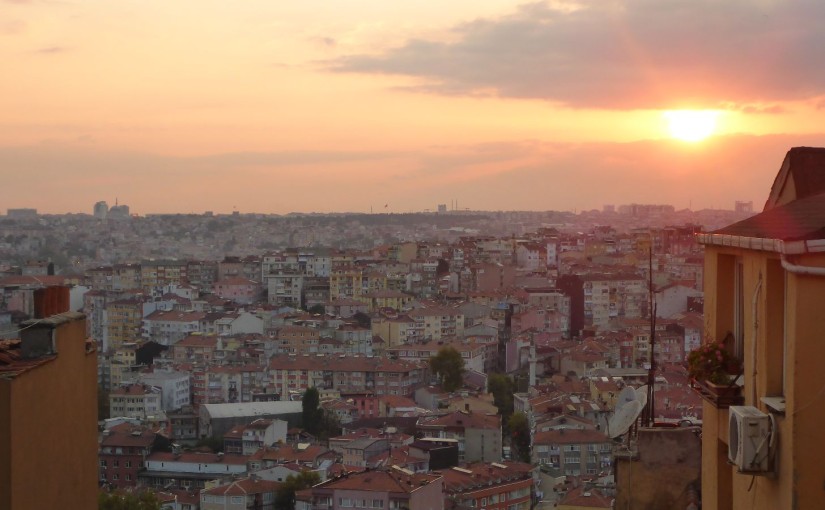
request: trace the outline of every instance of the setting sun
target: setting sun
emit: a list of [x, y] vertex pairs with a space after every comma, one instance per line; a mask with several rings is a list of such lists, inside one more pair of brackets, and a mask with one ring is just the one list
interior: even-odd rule
[[664, 115], [668, 122], [669, 131], [671, 136], [677, 139], [690, 142], [696, 142], [704, 139], [713, 134], [716, 126], [716, 121], [719, 114], [717, 111], [707, 110], [675, 110], [665, 112]]

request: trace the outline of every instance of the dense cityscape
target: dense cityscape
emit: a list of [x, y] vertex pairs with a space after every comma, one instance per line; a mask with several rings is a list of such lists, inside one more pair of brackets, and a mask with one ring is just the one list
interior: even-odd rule
[[[434, 212], [404, 214], [180, 215], [132, 215], [128, 206], [97, 202], [88, 214], [41, 215], [32, 209], [10, 209], [0, 221], [0, 291], [1, 371], [14, 372], [16, 351], [38, 328], [43, 292], [67, 288], [64, 322], [85, 319], [85, 351], [95, 358], [97, 420], [89, 420], [96, 436], [97, 482], [103, 493], [152, 494], [164, 509], [273, 508], [414, 508], [611, 508], [621, 497], [615, 464], [639, 454], [617, 410], [630, 405], [655, 371], [655, 405], [650, 420], [695, 431], [703, 422], [701, 394], [692, 388], [685, 359], [703, 339], [703, 247], [696, 236], [754, 215], [751, 203], [737, 202], [731, 210], [676, 211], [672, 206], [632, 204], [580, 212], [504, 212], [458, 211], [441, 204]], [[683, 495], [671, 486], [673, 501], [698, 503], [698, 486]]]
[[825, 439], [825, 72], [825, 3], [821, 0], [452, 0], [448, 2], [386, 1], [0, 0], [0, 510], [820, 510], [825, 508]]

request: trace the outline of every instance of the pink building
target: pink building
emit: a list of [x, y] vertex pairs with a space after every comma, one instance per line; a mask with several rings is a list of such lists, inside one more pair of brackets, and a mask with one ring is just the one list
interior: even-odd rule
[[262, 287], [259, 282], [242, 277], [229, 277], [213, 283], [213, 290], [214, 294], [224, 299], [228, 299], [240, 304], [249, 304], [260, 300], [262, 296]]

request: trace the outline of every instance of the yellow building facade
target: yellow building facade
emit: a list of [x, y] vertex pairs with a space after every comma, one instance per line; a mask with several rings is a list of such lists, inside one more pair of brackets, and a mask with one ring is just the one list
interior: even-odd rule
[[[797, 509], [825, 508], [825, 414], [825, 242], [825, 149], [794, 148], [786, 156], [763, 213], [698, 238], [705, 247], [705, 317], [706, 339], [726, 340], [727, 349], [744, 363], [739, 400], [724, 402], [705, 397], [702, 451], [702, 501], [704, 510]], [[731, 403], [754, 407], [764, 414], [770, 432], [753, 448], [768, 457], [768, 469], [755, 472], [743, 472], [729, 461], [729, 448], [739, 429], [731, 425]]]

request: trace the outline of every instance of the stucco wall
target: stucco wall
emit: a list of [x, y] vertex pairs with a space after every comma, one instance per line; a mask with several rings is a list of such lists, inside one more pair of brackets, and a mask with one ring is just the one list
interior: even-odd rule
[[[55, 331], [58, 354], [55, 359], [19, 375], [10, 381], [0, 382], [0, 508], [18, 510], [38, 510], [53, 508], [86, 510], [97, 506], [97, 365], [96, 354], [85, 350], [85, 318], [59, 325]], [[10, 446], [2, 446], [11, 435]]]
[[700, 485], [700, 473], [702, 466], [701, 440], [697, 428], [679, 428], [675, 429], [655, 428], [653, 429], [640, 429], [638, 436], [638, 458], [630, 460], [626, 458], [619, 458], [616, 465], [616, 475], [617, 491], [615, 508], [632, 508], [636, 510], [658, 510], [667, 508], [678, 509], [687, 507], [692, 498], [698, 497], [697, 491]]

